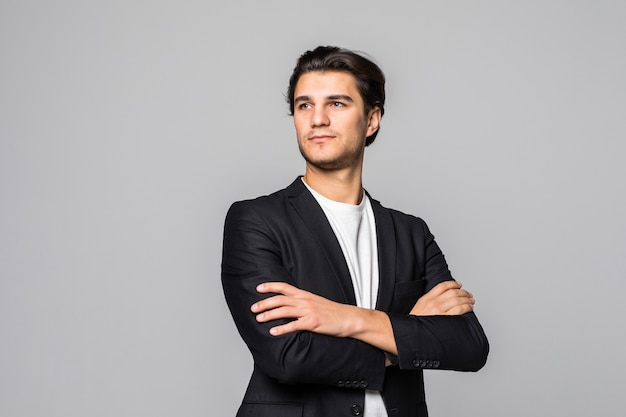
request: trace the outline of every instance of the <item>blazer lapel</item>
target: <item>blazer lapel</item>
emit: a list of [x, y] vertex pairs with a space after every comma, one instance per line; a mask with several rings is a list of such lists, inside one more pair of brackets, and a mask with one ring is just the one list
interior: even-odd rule
[[377, 310], [388, 311], [390, 307], [392, 299], [395, 282], [396, 272], [396, 242], [394, 225], [389, 210], [385, 209], [380, 203], [370, 197], [376, 223], [376, 227], [378, 250], [379, 274], [379, 287], [376, 308]]
[[343, 298], [347, 303], [355, 305], [356, 300], [348, 267], [344, 256], [338, 241], [322, 209], [302, 181], [300, 176], [286, 189], [290, 202], [298, 214], [318, 243], [318, 245], [328, 261], [341, 290]]

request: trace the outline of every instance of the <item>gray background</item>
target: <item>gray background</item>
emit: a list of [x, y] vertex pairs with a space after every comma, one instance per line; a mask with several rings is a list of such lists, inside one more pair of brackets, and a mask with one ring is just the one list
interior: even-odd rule
[[425, 375], [432, 416], [622, 416], [626, 378], [624, 301], [626, 292], [625, 150], [626, 124], [626, 3], [619, 1], [325, 1], [100, 1], [0, 1], [0, 10], [0, 416], [230, 416], [236, 411], [251, 369], [250, 357], [234, 328], [222, 296], [219, 275], [222, 220], [231, 202], [280, 189], [304, 171], [282, 93], [299, 54], [320, 44], [336, 44], [370, 53], [388, 75], [388, 103], [379, 138], [366, 154], [365, 187], [385, 205], [425, 217], [446, 254], [453, 272], [478, 298], [477, 311], [493, 347], [487, 366], [477, 374], [430, 371]]

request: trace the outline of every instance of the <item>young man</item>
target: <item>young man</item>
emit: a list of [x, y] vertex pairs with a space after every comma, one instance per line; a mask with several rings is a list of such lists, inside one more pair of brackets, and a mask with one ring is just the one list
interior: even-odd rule
[[258, 199], [234, 203], [227, 215], [224, 234], [222, 281], [226, 299], [239, 331], [254, 357], [254, 370], [238, 416], [304, 417], [355, 416], [376, 417], [427, 416], [422, 370], [431, 368], [477, 372], [486, 362], [489, 344], [473, 311], [474, 297], [452, 278], [442, 253], [423, 220], [381, 206], [362, 189], [363, 150], [375, 140], [385, 108], [384, 75], [375, 63], [351, 51], [334, 47], [319, 47], [300, 56], [290, 80], [288, 96], [300, 150], [306, 162], [305, 174], [285, 189]]

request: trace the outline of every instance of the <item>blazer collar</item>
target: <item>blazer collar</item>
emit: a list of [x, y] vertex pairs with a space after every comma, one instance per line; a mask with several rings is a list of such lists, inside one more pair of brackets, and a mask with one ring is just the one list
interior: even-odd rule
[[339, 243], [322, 209], [302, 181], [301, 177], [298, 177], [286, 190], [289, 201], [292, 205], [313, 236], [317, 241], [320, 249], [325, 255], [334, 274], [334, 276], [342, 292], [343, 299], [337, 301], [355, 305], [356, 300], [348, 267]]
[[378, 261], [379, 267], [379, 285], [376, 309], [383, 311], [388, 311], [391, 305], [396, 276], [396, 244], [395, 227], [389, 210], [385, 208], [376, 200], [372, 198], [366, 191], [371, 203], [373, 210], [376, 224]]
[[[356, 303], [353, 287], [346, 261], [338, 241], [322, 209], [302, 181], [300, 176], [285, 189], [290, 202], [317, 241], [329, 262], [346, 301], [351, 304]], [[376, 308], [383, 311], [387, 311], [391, 304], [396, 273], [395, 268], [396, 243], [394, 225], [389, 210], [385, 208], [365, 191], [370, 199], [375, 217], [378, 249], [379, 277], [379, 287]]]

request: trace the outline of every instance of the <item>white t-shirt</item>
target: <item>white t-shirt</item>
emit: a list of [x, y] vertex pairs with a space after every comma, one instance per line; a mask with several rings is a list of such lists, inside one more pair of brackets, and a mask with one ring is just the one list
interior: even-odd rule
[[[350, 274], [354, 290], [357, 306], [369, 309], [375, 308], [379, 284], [379, 277], [376, 226], [372, 206], [366, 194], [359, 205], [354, 205], [333, 201], [321, 195], [309, 187], [303, 181], [322, 208], [338, 240], [346, 261]], [[363, 417], [388, 417], [380, 392], [372, 390], [365, 390], [364, 412]]]

